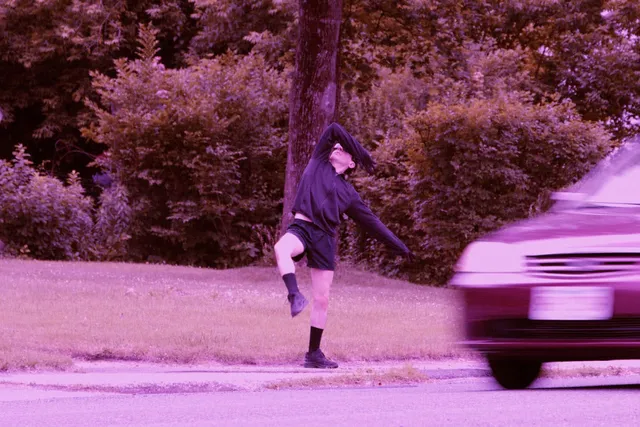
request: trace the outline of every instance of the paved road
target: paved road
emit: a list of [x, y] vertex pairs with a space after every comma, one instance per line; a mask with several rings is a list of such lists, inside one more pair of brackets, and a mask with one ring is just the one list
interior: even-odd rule
[[636, 426], [640, 424], [640, 376], [562, 380], [540, 380], [532, 389], [521, 391], [502, 391], [490, 378], [430, 384], [412, 387], [363, 388], [245, 392], [131, 395], [96, 393], [77, 393], [40, 391], [35, 394], [5, 389], [2, 394], [4, 401], [0, 402], [0, 426], [244, 426], [252, 425], [267, 426], [509, 426]]

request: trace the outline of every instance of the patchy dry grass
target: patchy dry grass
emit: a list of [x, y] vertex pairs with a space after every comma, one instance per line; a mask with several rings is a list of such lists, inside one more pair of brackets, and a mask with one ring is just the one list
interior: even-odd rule
[[[284, 286], [274, 266], [219, 270], [171, 266], [109, 263], [83, 263], [0, 260], [0, 370], [45, 367], [66, 368], [75, 357], [89, 360], [112, 359], [186, 363], [208, 361], [258, 364], [299, 363], [308, 344], [309, 308], [294, 320], [289, 317]], [[406, 360], [429, 357], [438, 358], [462, 353], [453, 343], [460, 337], [459, 306], [454, 291], [415, 285], [348, 268], [341, 268], [337, 273], [332, 295], [328, 325], [323, 338], [323, 348], [329, 356], [340, 361], [363, 360]], [[306, 268], [299, 271], [299, 280], [303, 293], [310, 295], [309, 275]]]
[[635, 375], [640, 374], [640, 368], [631, 368], [614, 366], [600, 367], [585, 366], [583, 367], [565, 369], [555, 368], [543, 368], [540, 376], [546, 378], [570, 378], [591, 377], [612, 376]]
[[401, 385], [424, 383], [429, 380], [428, 376], [409, 364], [401, 368], [394, 368], [380, 371], [371, 369], [361, 370], [347, 374], [308, 376], [310, 377], [281, 380], [272, 382], [265, 385], [265, 389], [281, 390], [279, 389], [320, 388], [326, 388], [362, 386], [378, 386]]

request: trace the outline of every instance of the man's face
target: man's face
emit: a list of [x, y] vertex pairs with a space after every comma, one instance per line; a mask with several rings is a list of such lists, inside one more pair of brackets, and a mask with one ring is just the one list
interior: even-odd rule
[[332, 164], [336, 170], [340, 173], [344, 172], [347, 169], [355, 166], [352, 155], [345, 151], [341, 145], [338, 143], [334, 145], [334, 146], [329, 159]]

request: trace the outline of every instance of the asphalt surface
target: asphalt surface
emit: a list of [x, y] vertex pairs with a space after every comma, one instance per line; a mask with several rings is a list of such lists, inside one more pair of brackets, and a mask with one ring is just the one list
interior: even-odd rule
[[416, 386], [290, 390], [281, 391], [147, 394], [103, 394], [53, 397], [38, 399], [0, 402], [0, 425], [15, 426], [246, 426], [352, 426], [356, 425], [379, 426], [520, 426], [637, 426], [640, 420], [640, 407], [638, 403], [640, 376], [629, 376], [622, 378], [590, 378], [542, 380], [531, 389], [519, 391], [503, 391], [489, 378], [446, 381]]
[[404, 362], [380, 364], [347, 364], [336, 370], [310, 370], [292, 366], [229, 366], [219, 365], [179, 366], [113, 362], [79, 363], [74, 372], [17, 372], [0, 374], [0, 426], [158, 426], [261, 425], [402, 426], [425, 425], [450, 426], [600, 426], [605, 425], [640, 426], [640, 388], [639, 361], [627, 361], [551, 364], [555, 375], [539, 379], [529, 390], [505, 391], [494, 382], [483, 362], [478, 360], [451, 360], [447, 361], [413, 361], [410, 365], [428, 375], [428, 382], [416, 385], [389, 384], [272, 390], [266, 387], [278, 381], [359, 372], [406, 366]]

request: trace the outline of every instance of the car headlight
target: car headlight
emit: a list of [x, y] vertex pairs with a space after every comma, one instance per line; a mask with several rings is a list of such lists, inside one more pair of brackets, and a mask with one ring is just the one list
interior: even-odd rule
[[506, 243], [479, 241], [470, 244], [464, 251], [457, 263], [455, 269], [457, 272], [466, 273], [513, 273], [523, 271], [523, 258], [519, 252], [514, 246]]

